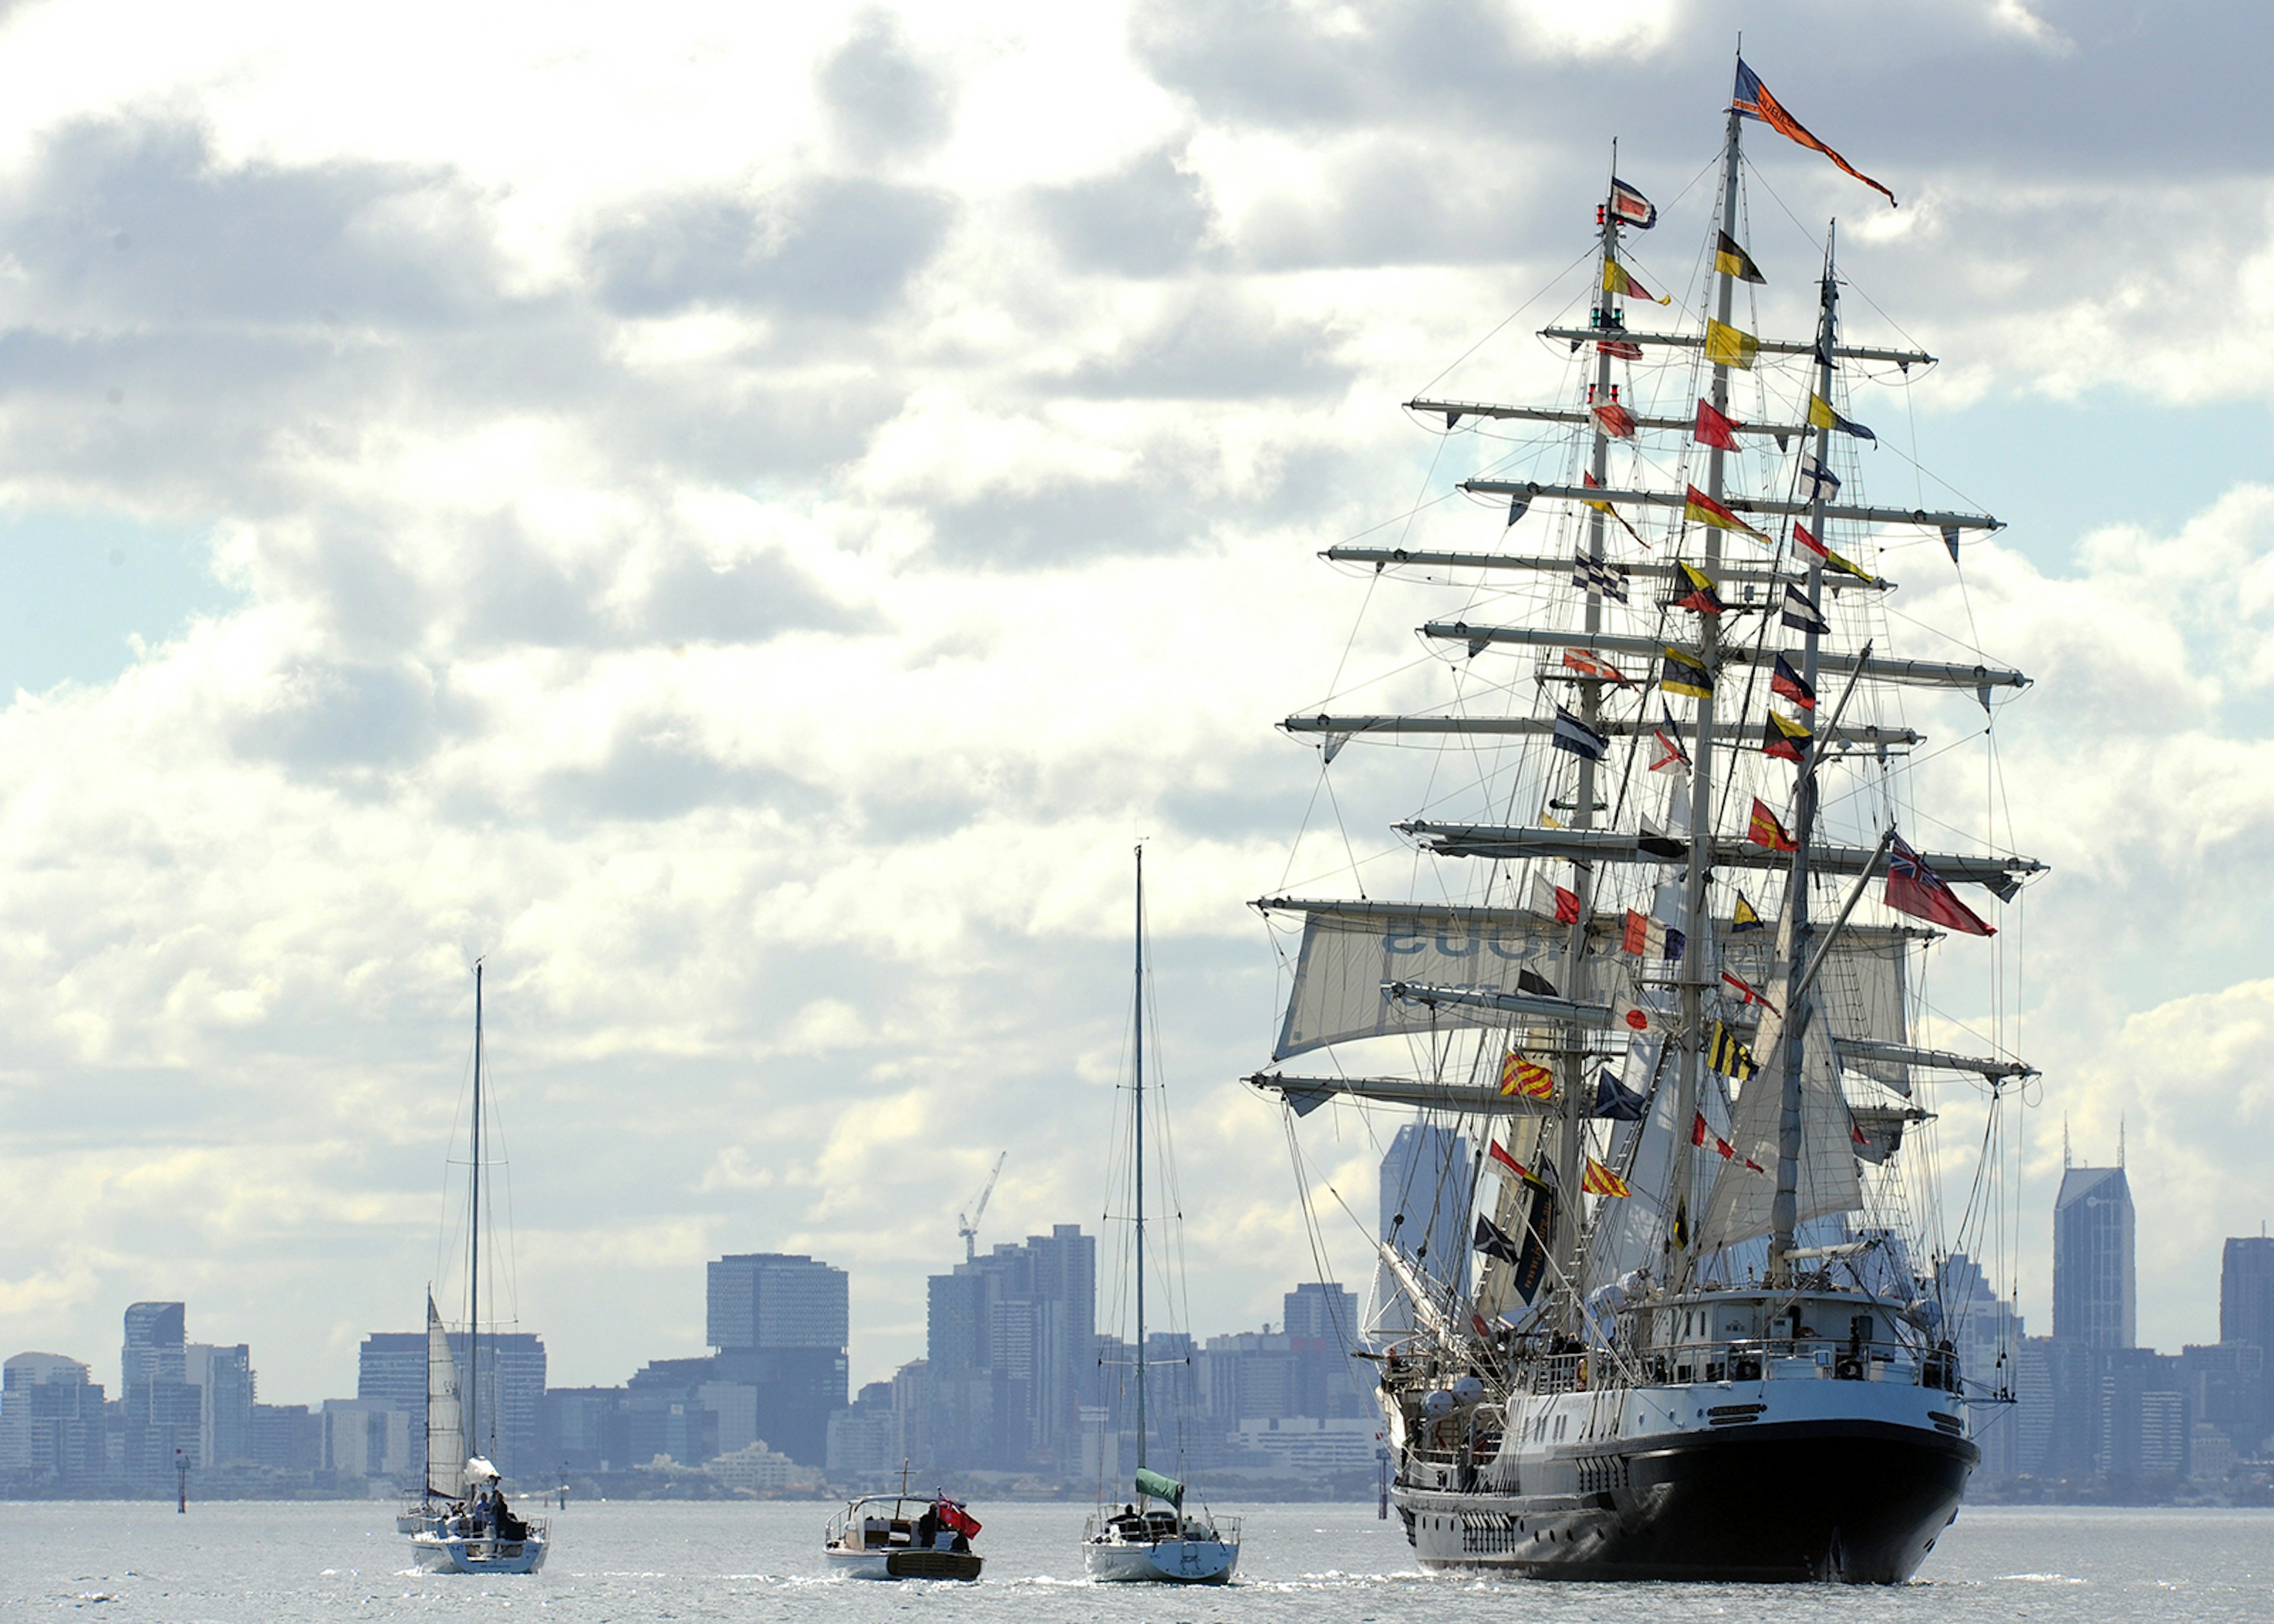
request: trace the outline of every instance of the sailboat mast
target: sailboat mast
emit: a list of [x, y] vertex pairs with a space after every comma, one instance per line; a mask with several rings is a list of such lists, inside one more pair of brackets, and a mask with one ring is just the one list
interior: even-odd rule
[[[1591, 1101], [1583, 1097], [1586, 1062], [1578, 1042], [1570, 1041], [1563, 1067], [1563, 1098], [1552, 1161], [1561, 1191], [1577, 1188], [1581, 1165], [1582, 1125]], [[1608, 335], [1622, 325], [1616, 313], [1608, 267], [1617, 258], [1619, 222], [1615, 207], [1617, 147], [1615, 139], [1611, 150], [1611, 173], [1601, 215], [1604, 273], [1597, 281], [1594, 327]], [[1593, 904], [1593, 866], [1575, 864], [1572, 883], [1578, 905], [1566, 951], [1566, 990], [1572, 998], [1585, 998], [1585, 931]], [[1571, 826], [1583, 831], [1594, 825], [1597, 763], [1584, 755], [1578, 758], [1577, 787]], [[1564, 1224], [1555, 1244], [1562, 1278], [1577, 1282], [1581, 1235], [1577, 1219]], [[1594, 416], [1588, 470], [1598, 487], [1607, 484], [1609, 435], [1600, 416]], [[1611, 402], [1611, 356], [1599, 338], [1591, 407]], [[1592, 560], [1606, 559], [1606, 515], [1600, 508], [1587, 508], [1587, 551]], [[1580, 718], [1592, 729], [1600, 719], [1600, 682], [1588, 680], [1579, 685]], [[1584, 594], [1585, 628], [1591, 638], [1601, 631], [1602, 599], [1593, 591]], [[1576, 1320], [1581, 1309], [1575, 1299], [1568, 1307]]]
[[476, 960], [477, 998], [471, 1148], [469, 1310], [469, 1364], [465, 1391], [465, 1437], [470, 1446], [478, 1440], [480, 1221], [483, 1186], [481, 1147], [483, 1056], [483, 964]]
[[1136, 1345], [1135, 1349], [1137, 1469], [1146, 1470], [1148, 1441], [1144, 1240], [1144, 913], [1141, 843], [1135, 849], [1135, 897], [1133, 962], [1134, 1004], [1134, 1084], [1133, 1116], [1134, 1154], [1134, 1237]]
[[[1698, 1154], [1690, 1127], [1698, 1110], [1705, 1032], [1704, 999], [1710, 952], [1706, 884], [1711, 868], [1713, 826], [1713, 779], [1715, 699], [1709, 683], [1707, 696], [1697, 700], [1696, 733], [1692, 748], [1688, 866], [1685, 876], [1681, 921], [1687, 944], [1680, 981], [1681, 1043], [1678, 1058], [1675, 1194], [1677, 1231], [1672, 1270], [1675, 1284], [1686, 1284], [1694, 1265]], [[1735, 241], [1743, 118], [1733, 104], [1727, 116], [1721, 229]], [[1716, 254], [1717, 320], [1726, 327], [1732, 314], [1736, 280]], [[1719, 630], [1714, 616], [1699, 616], [1700, 660], [1709, 673], [1717, 672]], [[1720, 502], [1724, 492], [1725, 452], [1716, 446], [1708, 452], [1707, 495]], [[1716, 411], [1728, 415], [1728, 365], [1716, 361], [1712, 369], [1711, 402]], [[1705, 527], [1706, 572], [1713, 574], [1720, 562], [1720, 530]]]
[[[1803, 1144], [1803, 1085], [1805, 1035], [1812, 1004], [1802, 984], [1803, 966], [1810, 960], [1810, 880], [1812, 838], [1818, 805], [1818, 745], [1812, 741], [1805, 751], [1797, 785], [1793, 828], [1795, 844], [1785, 907], [1790, 928], [1780, 1083], [1781, 1097], [1776, 1191], [1773, 1200], [1768, 1273], [1770, 1280], [1782, 1282], [1797, 1223], [1799, 1164]], [[1822, 283], [1815, 393], [1827, 403], [1831, 401], [1833, 347], [1836, 337], [1837, 283], [1835, 271], [1836, 223], [1828, 226]], [[1819, 675], [1819, 634], [1812, 628], [1804, 633], [1803, 677], [1812, 691]], [[1808, 561], [1806, 592], [1820, 620], [1823, 560], [1811, 550], [1800, 550]], [[1814, 480], [1810, 517], [1811, 533], [1824, 544], [1827, 495], [1824, 480]], [[1831, 429], [1827, 423], [1815, 432], [1814, 455], [1819, 473], [1827, 468]]]

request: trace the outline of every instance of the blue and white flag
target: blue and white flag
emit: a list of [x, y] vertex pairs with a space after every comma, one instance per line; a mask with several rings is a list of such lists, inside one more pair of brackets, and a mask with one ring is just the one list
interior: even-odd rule
[[1648, 229], [1654, 226], [1657, 217], [1656, 207], [1635, 187], [1614, 177], [1609, 206], [1613, 215], [1623, 222], [1641, 229]]
[[1806, 633], [1826, 634], [1830, 629], [1829, 624], [1808, 597], [1797, 585], [1788, 583], [1785, 590], [1781, 620], [1784, 627]]
[[1626, 567], [1592, 558], [1584, 553], [1575, 555], [1572, 584], [1584, 588], [1592, 595], [1605, 597], [1622, 604], [1628, 602], [1629, 571]]
[[1558, 705], [1551, 741], [1552, 747], [1579, 756], [1588, 761], [1600, 761], [1608, 751], [1608, 738]]

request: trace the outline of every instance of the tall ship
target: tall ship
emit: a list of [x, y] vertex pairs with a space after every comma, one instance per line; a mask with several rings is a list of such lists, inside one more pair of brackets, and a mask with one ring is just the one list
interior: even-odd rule
[[[1533, 406], [1425, 395], [1408, 411], [1447, 437], [1472, 435], [1488, 465], [1457, 487], [1490, 508], [1500, 541], [1474, 548], [1346, 544], [1324, 556], [1367, 583], [1369, 604], [1407, 591], [1430, 603], [1415, 665], [1364, 678], [1284, 729], [1320, 748], [1323, 778], [1368, 747], [1402, 747], [1419, 766], [1419, 812], [1399, 824], [1408, 896], [1287, 894], [1262, 899], [1289, 974], [1273, 1066], [1250, 1079], [1299, 1117], [1298, 1159], [1331, 1118], [1343, 1144], [1415, 1110], [1447, 1151], [1384, 1199], [1373, 1342], [1395, 1511], [1423, 1568], [1583, 1579], [1903, 1582], [1955, 1515], [1980, 1451], [1969, 1435], [2010, 1398], [2010, 1358], [1962, 1370], [1951, 1254], [1999, 1258], [2013, 1218], [1999, 1192], [2031, 1068], [2005, 1050], [2001, 996], [2013, 973], [1996, 921], [2043, 864], [1997, 847], [1994, 717], [2028, 679], [1977, 651], [1964, 613], [1934, 660], [1897, 656], [1894, 568], [1962, 582], [1962, 547], [1999, 525], [1979, 512], [1871, 505], [1862, 476], [1878, 451], [1870, 387], [1901, 387], [1935, 362], [1910, 343], [1849, 333], [1834, 228], [1785, 233], [1807, 248], [1796, 265], [1749, 242], [1744, 135], [1764, 126], [1871, 182], [1799, 124], [1740, 59], [1708, 219], [1666, 259], [1692, 265], [1686, 322], [1638, 244], [1675, 236], [1613, 158], [1580, 319], [1541, 330], [1568, 379], [1564, 397]], [[1807, 309], [1771, 279], [1816, 292], [1813, 330], [1765, 336], [1760, 307]], [[1941, 1116], [1980, 1166], [1946, 1183], [1933, 1154]], [[1383, 713], [1347, 704], [1369, 690], [1434, 701]], [[1330, 828], [1300, 851], [1348, 850], [1350, 836]], [[1444, 1257], [1448, 1209], [1468, 1255]], [[1938, 751], [1918, 723], [1952, 730]]]

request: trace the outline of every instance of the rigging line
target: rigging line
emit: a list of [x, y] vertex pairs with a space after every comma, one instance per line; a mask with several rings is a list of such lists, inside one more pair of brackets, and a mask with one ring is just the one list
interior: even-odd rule
[[[1318, 777], [1293, 839], [1290, 843], [1277, 890], [1283, 894], [1286, 891], [1293, 863], [1301, 848], [1304, 836], [1307, 833], [1319, 796], [1325, 786], [1326, 765], [1322, 758], [1319, 770]], [[1266, 927], [1269, 929], [1269, 922], [1267, 915]]]
[[[1793, 211], [1754, 163], [1749, 154], [1742, 159], [1744, 171], [1753, 179], [1758, 181], [1820, 257], [1825, 248], [1824, 243]], [[1841, 283], [1871, 307], [1894, 331], [1906, 342], [1924, 350], [1925, 346], [1887, 313], [1851, 275], [1842, 274]]]
[[[1330, 689], [1339, 693], [1344, 672], [1367, 612], [1376, 586], [1381, 579], [1381, 572], [1377, 571], [1367, 582], [1367, 588], [1352, 621], [1351, 628], [1330, 682]], [[1410, 532], [1411, 518], [1409, 515], [1408, 530], [1400, 533], [1400, 546]], [[1433, 477], [1436, 461], [1433, 458], [1430, 473]]]
[[1360, 900], [1367, 899], [1362, 871], [1328, 771], [1322, 763], [1321, 779], [1325, 787], [1338, 833], [1343, 842], [1353, 886], [1358, 890]]
[[1597, 251], [1592, 244], [1557, 271], [1532, 295], [1420, 387], [1413, 392], [1415, 396], [1425, 395], [1549, 292], [1566, 276], [1581, 264], [1593, 258]]
[[1396, 525], [1409, 524], [1418, 514], [1448, 500], [1459, 492], [1449, 489], [1445, 493], [1419, 502], [1416, 507], [1403, 513], [1394, 515], [1344, 537], [1337, 545], [1344, 545], [1360, 540]]

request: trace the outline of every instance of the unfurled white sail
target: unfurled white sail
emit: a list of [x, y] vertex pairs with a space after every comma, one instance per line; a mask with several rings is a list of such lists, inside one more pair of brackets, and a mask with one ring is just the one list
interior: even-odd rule
[[427, 1304], [428, 1358], [425, 1462], [427, 1493], [458, 1498], [464, 1493], [465, 1440], [463, 1435], [459, 1374], [445, 1329], [430, 1294]]
[[1396, 1003], [1383, 996], [1384, 984], [1395, 981], [1514, 993], [1523, 969], [1544, 975], [1566, 996], [1607, 998], [1611, 981], [1601, 976], [1601, 989], [1567, 987], [1560, 971], [1570, 927], [1514, 909], [1344, 904], [1308, 908], [1295, 981], [1274, 1058], [1280, 1059], [1336, 1043], [1385, 1034], [1507, 1024], [1508, 1016], [1493, 1011]]
[[[1522, 910], [1348, 902], [1267, 905], [1306, 913], [1305, 930], [1285, 1015], [1273, 1057], [1277, 1060], [1337, 1043], [1389, 1034], [1509, 1025], [1508, 1014], [1487, 1008], [1397, 1002], [1384, 996], [1384, 985], [1396, 982], [1514, 993], [1524, 969], [1543, 975], [1566, 997], [1608, 1004], [1624, 989], [1630, 959], [1614, 951], [1623, 914], [1600, 914], [1591, 926], [1591, 964], [1581, 985], [1565, 969], [1570, 926]], [[1853, 928], [1842, 933], [1818, 980], [1822, 1004], [1837, 1035], [1888, 1043], [1906, 1042], [1904, 953], [1918, 933], [1894, 929]], [[1758, 987], [1771, 984], [1774, 944], [1770, 932], [1731, 934], [1722, 928], [1720, 964]]]

